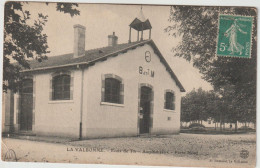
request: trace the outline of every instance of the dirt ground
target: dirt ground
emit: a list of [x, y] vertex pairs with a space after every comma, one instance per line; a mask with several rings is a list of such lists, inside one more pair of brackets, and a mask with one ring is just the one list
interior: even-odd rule
[[59, 141], [58, 138], [56, 143], [52, 138], [52, 143], [45, 141], [35, 141], [7, 138], [2, 138], [2, 159], [8, 148], [9, 149], [13, 149], [17, 156], [18, 161], [27, 162], [50, 162], [73, 163], [88, 163], [111, 164], [151, 165], [170, 166], [193, 166], [228, 167], [255, 167], [256, 157], [256, 134], [220, 135], [190, 134], [181, 134], [177, 135], [173, 135], [149, 137], [136, 137], [118, 138], [96, 139], [77, 141]]

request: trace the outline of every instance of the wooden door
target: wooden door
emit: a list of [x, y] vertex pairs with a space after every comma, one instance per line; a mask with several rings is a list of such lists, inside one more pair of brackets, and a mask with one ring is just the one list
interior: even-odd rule
[[140, 108], [140, 119], [139, 132], [140, 134], [149, 133], [150, 122], [151, 102], [152, 89], [148, 87], [144, 86], [142, 88], [141, 86], [141, 91]]
[[21, 112], [20, 125], [20, 130], [25, 131], [31, 131], [32, 129], [32, 120], [33, 102], [33, 80], [31, 79], [25, 79], [23, 82], [21, 90], [21, 95], [20, 93], [21, 98], [20, 105]]

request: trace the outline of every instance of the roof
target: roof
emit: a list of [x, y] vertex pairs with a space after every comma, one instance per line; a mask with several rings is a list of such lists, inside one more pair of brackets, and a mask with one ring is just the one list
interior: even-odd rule
[[130, 25], [130, 27], [131, 27], [136, 30], [139, 31], [148, 30], [146, 29], [151, 29], [152, 27], [150, 22], [149, 19], [146, 19], [143, 13], [142, 8], [141, 6], [141, 9], [138, 15], [132, 22]]
[[142, 9], [141, 9], [137, 17], [141, 22], [145, 22], [146, 20], [146, 19], [143, 13]]
[[56, 56], [48, 57], [48, 59], [41, 62], [39, 62], [36, 60], [29, 61], [30, 67], [30, 69], [22, 70], [22, 72], [34, 72], [52, 69], [66, 67], [75, 67], [83, 65], [86, 66], [91, 66], [95, 64], [96, 62], [101, 61], [105, 61], [108, 57], [115, 56], [119, 55], [121, 53], [125, 53], [129, 50], [132, 50], [138, 47], [143, 45], [148, 44], [153, 48], [155, 53], [160, 57], [160, 61], [166, 66], [166, 70], [170, 73], [171, 77], [175, 80], [177, 85], [183, 93], [185, 90], [180, 82], [166, 61], [153, 41], [154, 40], [142, 40], [144, 41], [139, 41], [135, 42], [119, 44], [115, 46], [109, 46], [85, 51], [85, 55], [80, 57], [74, 58], [72, 53]]
[[142, 21], [137, 18], [136, 17], [130, 25], [130, 27], [131, 27], [136, 30], [139, 31], [150, 29], [152, 28], [151, 24], [148, 18], [146, 21]]

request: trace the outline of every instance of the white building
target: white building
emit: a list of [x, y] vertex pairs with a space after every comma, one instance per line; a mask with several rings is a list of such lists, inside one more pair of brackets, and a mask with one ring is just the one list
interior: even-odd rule
[[[27, 77], [24, 79], [22, 88], [19, 93], [13, 94], [9, 91], [4, 97], [3, 113], [4, 125], [4, 132], [9, 132], [53, 136], [60, 136], [78, 138], [91, 138], [125, 136], [134, 136], [142, 134], [167, 134], [178, 133], [180, 129], [180, 117], [181, 95], [185, 90], [151, 38], [151, 25], [148, 19], [144, 19], [143, 15], [141, 10], [140, 16], [135, 19], [130, 25], [129, 38], [129, 43], [117, 44], [118, 37], [114, 33], [108, 36], [108, 46], [101, 48], [85, 51], [85, 27], [81, 25], [74, 25], [74, 53], [50, 57], [46, 61], [40, 62], [34, 61], [30, 61], [31, 69], [21, 71]], [[131, 29], [138, 30], [138, 36], [137, 41], [131, 42]], [[148, 40], [144, 40], [142, 32], [146, 30], [150, 31]]]

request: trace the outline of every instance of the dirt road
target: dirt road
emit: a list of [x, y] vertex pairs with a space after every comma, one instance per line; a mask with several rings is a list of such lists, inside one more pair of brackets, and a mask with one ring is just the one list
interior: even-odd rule
[[[41, 142], [17, 139], [5, 138], [1, 141], [10, 149], [13, 149], [17, 156], [18, 161], [29, 162], [49, 162], [72, 163], [87, 163], [110, 164], [124, 164], [139, 165], [190, 166], [245, 167], [254, 167], [255, 163], [255, 151], [256, 147], [255, 136], [254, 134], [238, 135], [230, 135], [226, 136], [214, 135], [184, 134], [176, 135], [144, 138], [146, 137], [117, 138], [101, 139], [97, 139], [59, 143], [53, 143]], [[6, 151], [3, 147], [3, 155]], [[247, 153], [242, 153], [244, 149]]]

